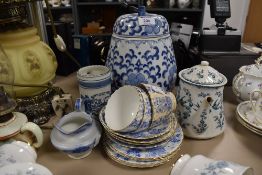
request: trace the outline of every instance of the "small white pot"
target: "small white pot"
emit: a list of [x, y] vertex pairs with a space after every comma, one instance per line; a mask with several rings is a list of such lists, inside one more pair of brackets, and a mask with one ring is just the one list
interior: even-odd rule
[[185, 155], [184, 155], [174, 164], [172, 169], [170, 175], [204, 175], [202, 174], [209, 175], [253, 175], [253, 169], [249, 167], [237, 164], [232, 162], [221, 160], [214, 160], [206, 157], [202, 155], [197, 155], [192, 157], [187, 154]]

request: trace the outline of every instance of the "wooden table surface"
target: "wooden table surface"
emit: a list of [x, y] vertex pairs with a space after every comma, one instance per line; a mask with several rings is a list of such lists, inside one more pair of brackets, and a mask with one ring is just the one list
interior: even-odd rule
[[[45, 138], [43, 146], [38, 151], [38, 157], [37, 162], [47, 167], [55, 175], [169, 175], [172, 164], [183, 154], [188, 154], [192, 155], [202, 154], [210, 158], [226, 160], [253, 167], [256, 175], [262, 175], [262, 137], [251, 132], [241, 125], [237, 120], [235, 116], [235, 112], [237, 105], [234, 94], [233, 93], [231, 87], [225, 87], [224, 96], [224, 101], [226, 124], [226, 128], [223, 134], [212, 139], [206, 140], [196, 140], [185, 138], [180, 150], [176, 156], [165, 164], [158, 167], [145, 169], [131, 168], [121, 165], [108, 158], [103, 149], [100, 143], [87, 158], [77, 160], [71, 159], [65, 154], [55, 149], [51, 143], [49, 138], [51, 130], [43, 130]], [[74, 99], [80, 96], [79, 95], [78, 86], [75, 73], [74, 73], [66, 77], [58, 77], [55, 81], [55, 85], [61, 87], [66, 92], [72, 94]], [[55, 121], [53, 118], [50, 122]]]

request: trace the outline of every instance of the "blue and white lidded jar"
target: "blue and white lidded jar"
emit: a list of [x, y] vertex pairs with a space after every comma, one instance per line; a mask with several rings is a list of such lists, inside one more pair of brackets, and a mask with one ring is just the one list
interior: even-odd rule
[[200, 65], [197, 65], [190, 68], [185, 69], [179, 72], [179, 79], [180, 77], [179, 87], [177, 93], [177, 114], [178, 120], [183, 129], [185, 136], [198, 139], [206, 139], [211, 138], [223, 133], [225, 126], [224, 112], [223, 101], [223, 92], [224, 86], [227, 82], [227, 78], [209, 65], [208, 61], [202, 61]]
[[136, 85], [141, 83], [157, 85], [166, 90], [171, 91], [175, 85], [177, 69], [172, 42], [169, 31], [169, 26], [167, 20], [162, 16], [154, 14], [146, 13], [144, 6], [140, 6], [138, 12], [139, 13], [128, 14], [120, 16], [116, 21], [114, 26], [108, 55], [106, 65], [108, 67], [112, 70], [112, 78], [113, 76], [112, 88], [115, 90], [124, 85]]
[[85, 111], [89, 114], [98, 114], [100, 110], [107, 102], [111, 94], [111, 73], [110, 69], [105, 66], [98, 65], [95, 65], [91, 66], [87, 66], [80, 69], [77, 73], [77, 77], [79, 85], [79, 89], [81, 97], [81, 100], [83, 104]]

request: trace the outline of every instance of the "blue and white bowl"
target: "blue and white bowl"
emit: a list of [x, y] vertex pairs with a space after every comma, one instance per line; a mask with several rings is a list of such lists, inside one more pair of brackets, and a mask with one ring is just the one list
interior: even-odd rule
[[92, 120], [90, 116], [83, 112], [74, 112], [67, 115], [60, 119], [56, 125], [56, 127], [52, 130], [50, 138], [51, 138], [51, 141], [55, 148], [64, 152], [70, 157], [76, 159], [80, 159], [85, 157], [89, 155], [94, 147], [98, 144], [101, 136], [101, 129], [100, 125], [96, 120]]

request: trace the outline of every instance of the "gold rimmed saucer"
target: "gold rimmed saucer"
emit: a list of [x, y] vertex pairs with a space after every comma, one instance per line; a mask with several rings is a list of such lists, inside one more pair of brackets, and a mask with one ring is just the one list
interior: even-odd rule
[[254, 127], [241, 118], [237, 112], [236, 113], [236, 117], [240, 124], [244, 126], [246, 128], [254, 133], [258, 134], [258, 135], [262, 136], [262, 131]]
[[113, 135], [113, 134], [106, 131], [104, 132], [108, 135], [121, 142], [126, 142], [127, 144], [140, 145], [140, 146], [145, 145], [150, 145], [162, 142], [166, 140], [170, 137], [175, 134], [176, 130], [175, 130], [174, 126], [172, 127], [171, 128], [168, 133], [157, 138], [145, 140], [136, 140], [123, 138], [116, 135]]
[[[251, 114], [252, 110], [251, 106], [250, 101], [243, 101], [245, 102], [241, 102], [237, 107], [236, 112], [236, 117], [239, 122], [245, 127], [251, 131], [259, 135], [262, 135], [262, 125], [256, 121], [256, 118]], [[251, 115], [248, 115], [249, 114]]]
[[113, 160], [118, 163], [129, 167], [138, 168], [149, 168], [159, 166], [165, 163], [166, 163], [175, 156], [180, 149], [179, 147], [173, 154], [172, 154], [168, 157], [165, 158], [161, 160], [145, 161], [139, 161], [131, 160], [127, 158], [125, 158], [118, 154], [114, 153], [114, 151], [110, 149], [110, 148], [105, 145], [104, 144], [104, 149], [107, 155]]
[[166, 139], [166, 144], [160, 145], [154, 148], [140, 148], [122, 147], [122, 145], [117, 142], [109, 141], [104, 141], [104, 144], [116, 153], [122, 156], [131, 160], [138, 161], [147, 161], [162, 160], [171, 155], [178, 150], [181, 146], [184, 138], [182, 128], [179, 126], [176, 131], [179, 132], [172, 136], [167, 140]]

